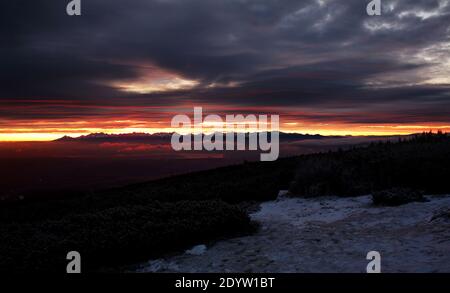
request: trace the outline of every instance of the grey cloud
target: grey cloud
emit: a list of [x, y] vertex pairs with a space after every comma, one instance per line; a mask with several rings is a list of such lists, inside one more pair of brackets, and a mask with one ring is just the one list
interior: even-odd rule
[[[122, 98], [122, 103], [149, 104], [180, 103], [184, 101], [194, 101], [237, 105], [304, 106], [321, 108], [325, 105], [364, 110], [381, 103], [392, 103], [392, 112], [407, 99], [409, 107], [417, 107], [417, 114], [426, 107], [428, 115], [449, 109], [449, 89], [444, 86], [394, 84], [396, 80], [384, 81], [389, 86], [381, 89], [367, 86], [366, 80], [392, 74], [412, 74], [435, 64], [426, 61], [408, 60], [404, 55], [415, 54], [424, 48], [450, 41], [449, 21], [450, 5], [441, 5], [445, 1], [432, 0], [426, 1], [390, 0], [382, 1], [386, 8], [382, 17], [373, 20], [365, 14], [366, 0], [332, 0], [320, 2], [311, 0], [214, 0], [105, 1], [95, 0], [83, 1], [83, 17], [69, 17], [65, 15], [65, 1], [48, 0], [34, 1], [17, 0], [5, 2], [0, 20], [1, 46], [0, 99], [47, 98], [77, 100], [103, 100], [105, 104], [112, 104]], [[200, 85], [192, 90], [161, 94], [133, 95], [124, 93], [107, 85], [108, 81], [139, 78], [140, 71], [135, 64], [147, 62], [190, 79], [198, 80]], [[207, 88], [211, 83], [226, 84], [233, 82], [238, 86]], [[426, 19], [418, 17], [417, 12], [432, 12], [436, 14]], [[379, 25], [382, 29], [368, 30], [370, 24]], [[403, 12], [416, 12], [401, 16]]]

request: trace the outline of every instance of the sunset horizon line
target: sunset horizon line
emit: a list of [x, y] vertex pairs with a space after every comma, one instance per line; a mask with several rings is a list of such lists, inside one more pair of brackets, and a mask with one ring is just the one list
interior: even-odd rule
[[[54, 142], [64, 138], [75, 139], [97, 135], [117, 136], [122, 135], [160, 135], [165, 134], [170, 135], [174, 133], [178, 133], [184, 135], [197, 135], [201, 132], [194, 132], [182, 133], [172, 130], [173, 131], [168, 130], [164, 131], [142, 131], [120, 132], [98, 131], [82, 133], [65, 133], [61, 134], [51, 133], [24, 133], [20, 134], [16, 133], [10, 133], [12, 139], [8, 140], [6, 136], [0, 133], [0, 143], [17, 142]], [[422, 131], [400, 132], [345, 132], [344, 130], [332, 131], [324, 131], [310, 132], [287, 130], [279, 130], [278, 133], [289, 134], [295, 134], [309, 136], [338, 137], [375, 137], [398, 136], [408, 136], [426, 133], [438, 133], [449, 134], [450, 130], [443, 130], [439, 128], [431, 128], [429, 129], [423, 129]], [[232, 131], [235, 133], [254, 133], [265, 132], [265, 131]], [[224, 134], [230, 132], [222, 131], [207, 132], [205, 131], [200, 134], [222, 133]], [[268, 132], [278, 132], [276, 131], [266, 131]]]

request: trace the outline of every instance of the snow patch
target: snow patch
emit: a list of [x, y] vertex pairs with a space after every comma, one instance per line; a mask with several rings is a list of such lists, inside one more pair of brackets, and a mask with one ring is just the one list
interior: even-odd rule
[[202, 245], [204, 244], [200, 245], [197, 245], [188, 250], [185, 251], [186, 254], [193, 255], [201, 255], [205, 253], [207, 249], [206, 245]]
[[208, 248], [203, 245], [195, 246], [183, 254], [152, 261], [142, 265], [139, 271], [156, 272], [244, 272], [267, 273], [312, 272], [364, 272], [367, 264], [366, 256], [369, 251], [375, 250], [381, 252], [382, 272], [450, 272], [450, 220], [430, 221], [441, 210], [450, 208], [450, 196], [439, 196], [427, 197], [429, 202], [417, 202], [395, 207], [374, 207], [370, 195], [351, 198], [325, 197], [313, 198], [280, 198], [275, 201], [262, 203], [259, 211], [251, 214], [251, 218], [260, 223], [261, 229], [253, 235], [220, 241]]

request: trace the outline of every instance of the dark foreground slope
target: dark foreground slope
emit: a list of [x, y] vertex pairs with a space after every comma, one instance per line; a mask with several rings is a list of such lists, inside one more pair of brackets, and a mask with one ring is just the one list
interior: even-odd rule
[[2, 236], [1, 247], [1, 270], [8, 271], [46, 271], [65, 272], [66, 261], [65, 257], [68, 252], [74, 250], [80, 252], [82, 257], [84, 271], [137, 261], [163, 253], [183, 248], [188, 245], [193, 245], [200, 241], [206, 241], [221, 237], [249, 231], [250, 227], [249, 218], [243, 211], [219, 201], [181, 201], [173, 203], [165, 203], [154, 201], [141, 206], [116, 207], [90, 213], [70, 215], [56, 220], [46, 220], [30, 223], [10, 223], [0, 225], [0, 232]]
[[252, 225], [246, 211], [241, 208], [248, 201], [263, 201], [275, 199], [280, 189], [290, 189], [292, 193], [302, 196], [337, 195], [347, 196], [358, 195], [393, 187], [406, 187], [421, 190], [428, 193], [450, 193], [448, 180], [450, 161], [450, 138], [445, 135], [435, 135], [425, 134], [406, 141], [395, 143], [381, 143], [355, 149], [281, 159], [275, 162], [251, 163], [184, 175], [88, 194], [73, 198], [41, 201], [21, 202], [0, 206], [0, 271], [52, 271], [65, 272], [66, 253], [73, 250], [81, 252], [84, 270], [95, 270], [99, 268], [131, 263], [177, 250], [186, 248], [191, 245], [251, 231]]
[[393, 188], [408, 188], [431, 194], [450, 192], [450, 182], [448, 178], [450, 174], [450, 136], [440, 133], [436, 134], [426, 133], [395, 143], [387, 142], [373, 143], [367, 147], [341, 151], [310, 155], [301, 157], [294, 181], [291, 185], [290, 192], [298, 196], [318, 196], [327, 195], [350, 196], [364, 195], [377, 191]]
[[66, 253], [73, 250], [81, 252], [84, 270], [95, 270], [99, 268], [131, 263], [187, 247], [198, 243], [249, 232], [254, 229], [247, 214], [241, 207], [243, 202], [268, 200], [276, 198], [279, 188], [285, 188], [292, 179], [296, 164], [295, 159], [284, 159], [271, 163], [251, 163], [184, 175], [116, 189], [87, 194], [79, 197], [54, 200], [24, 202], [0, 206], [0, 271], [50, 271], [65, 272]]

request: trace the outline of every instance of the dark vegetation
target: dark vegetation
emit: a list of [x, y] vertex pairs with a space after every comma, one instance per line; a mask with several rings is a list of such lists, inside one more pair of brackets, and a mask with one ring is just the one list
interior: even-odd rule
[[448, 178], [450, 174], [450, 137], [445, 134], [424, 133], [396, 143], [388, 142], [373, 143], [366, 147], [356, 148], [334, 152], [309, 155], [301, 157], [295, 179], [290, 188], [291, 194], [310, 197], [326, 195], [349, 196], [363, 195], [396, 187], [413, 189], [429, 194], [445, 193], [450, 191], [450, 182]]
[[217, 239], [221, 237], [251, 232], [254, 228], [245, 210], [239, 207], [250, 201], [262, 201], [276, 198], [279, 188], [286, 189], [293, 176], [296, 164], [296, 159], [282, 159], [272, 163], [251, 163], [173, 177], [135, 185], [88, 194], [75, 198], [18, 202], [0, 206], [0, 271], [52, 271], [65, 272], [65, 257], [68, 251], [79, 251], [83, 258], [83, 270], [95, 270], [102, 266], [112, 266], [137, 262], [169, 252], [187, 248], [192, 245]]
[[113, 266], [118, 264], [139, 261], [165, 253], [219, 237], [247, 232], [252, 228], [249, 218], [245, 212], [223, 202], [212, 201], [181, 201], [173, 203], [151, 202], [145, 205], [139, 206], [117, 207], [91, 213], [71, 215], [57, 220], [46, 220], [35, 223], [10, 223], [0, 225], [0, 232], [3, 238], [0, 244], [1, 257], [0, 262], [1, 269], [9, 272], [34, 271], [52, 271], [64, 273], [67, 262], [65, 258], [68, 252], [74, 250], [81, 253], [84, 271], [97, 269], [101, 266]]
[[398, 188], [393, 188], [385, 190], [373, 192], [372, 197], [373, 202], [375, 205], [388, 206], [397, 206], [413, 202], [423, 202], [427, 200], [424, 197], [422, 192], [414, 190], [407, 188], [400, 188], [396, 187]]
[[437, 211], [430, 220], [430, 221], [441, 220], [450, 220], [450, 207], [447, 207]]
[[0, 271], [22, 271], [51, 270], [64, 272], [66, 263], [65, 256], [68, 251], [75, 250], [81, 252], [84, 270], [95, 270], [103, 266], [109, 267], [141, 261], [166, 253], [187, 248], [192, 245], [251, 231], [253, 227], [246, 212], [241, 207], [252, 201], [262, 201], [275, 199], [280, 189], [290, 189], [291, 193], [300, 196], [315, 196], [328, 195], [353, 196], [397, 188], [408, 188], [422, 191], [428, 194], [449, 192], [450, 138], [443, 134], [424, 134], [396, 143], [375, 143], [366, 147], [281, 159], [275, 162], [257, 162], [172, 177], [134, 185], [91, 193], [72, 198], [17, 202], [0, 206]]

